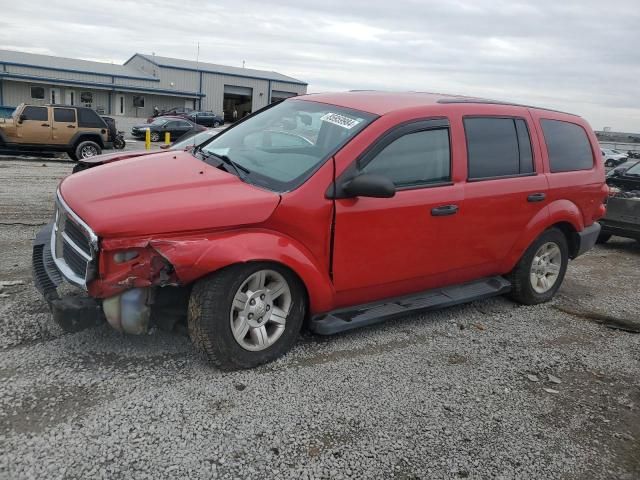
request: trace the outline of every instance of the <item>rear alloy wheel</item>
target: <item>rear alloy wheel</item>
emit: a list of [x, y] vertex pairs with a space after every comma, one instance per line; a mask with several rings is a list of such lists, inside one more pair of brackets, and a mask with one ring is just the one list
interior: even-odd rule
[[150, 140], [153, 142], [158, 142], [160, 139], [160, 133], [158, 132], [151, 132], [150, 135]]
[[189, 332], [195, 347], [206, 354], [214, 364], [224, 369], [249, 368], [274, 360], [288, 351], [296, 341], [303, 323], [306, 303], [304, 289], [298, 279], [287, 269], [279, 265], [264, 263], [250, 263], [229, 267], [197, 282], [192, 291], [189, 306]]
[[75, 150], [75, 156], [77, 160], [94, 157], [101, 154], [101, 150], [100, 146], [96, 143], [92, 141], [87, 140], [79, 143]]
[[563, 280], [568, 264], [568, 247], [567, 240], [563, 232], [555, 228], [551, 228], [538, 237], [529, 247], [509, 276], [512, 286], [511, 297], [518, 302], [529, 305], [542, 303], [550, 300], [559, 288]]

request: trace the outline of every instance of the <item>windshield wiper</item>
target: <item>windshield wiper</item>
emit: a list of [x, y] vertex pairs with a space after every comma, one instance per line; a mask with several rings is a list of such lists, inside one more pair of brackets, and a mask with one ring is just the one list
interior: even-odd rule
[[220, 155], [212, 153], [200, 149], [193, 154], [199, 153], [202, 156], [204, 160], [208, 160], [209, 158], [213, 158], [219, 161], [226, 166], [230, 166], [234, 171], [237, 176], [243, 181], [246, 181], [247, 176], [252, 172], [245, 167], [237, 163], [232, 160], [226, 155]]

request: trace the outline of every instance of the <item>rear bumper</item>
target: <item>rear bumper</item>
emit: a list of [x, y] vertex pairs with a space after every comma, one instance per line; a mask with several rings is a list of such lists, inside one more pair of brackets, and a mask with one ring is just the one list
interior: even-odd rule
[[622, 237], [635, 239], [640, 240], [640, 224], [634, 224], [621, 222], [608, 221], [604, 219], [600, 221], [602, 228], [602, 233], [610, 234]]
[[598, 222], [594, 222], [593, 224], [585, 228], [582, 232], [577, 233], [576, 243], [576, 247], [574, 258], [583, 254], [594, 247], [601, 231], [601, 227]]

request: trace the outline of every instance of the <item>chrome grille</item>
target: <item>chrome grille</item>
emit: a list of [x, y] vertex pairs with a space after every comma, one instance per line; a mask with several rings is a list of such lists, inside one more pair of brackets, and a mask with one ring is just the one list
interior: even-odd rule
[[58, 192], [56, 203], [55, 221], [51, 239], [51, 252], [56, 265], [63, 275], [69, 282], [85, 288], [88, 281], [92, 279], [97, 248], [97, 238], [89, 226], [80, 219], [66, 204]]

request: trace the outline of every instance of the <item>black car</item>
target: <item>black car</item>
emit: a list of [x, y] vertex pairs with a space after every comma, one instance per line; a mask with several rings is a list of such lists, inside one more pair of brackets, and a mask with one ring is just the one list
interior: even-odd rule
[[133, 127], [131, 133], [135, 138], [145, 138], [146, 129], [150, 130], [151, 142], [157, 142], [163, 140], [167, 131], [170, 135], [171, 142], [177, 139], [185, 134], [205, 130], [205, 127], [180, 117], [159, 117], [151, 123], [139, 125]]
[[223, 117], [212, 112], [191, 112], [185, 117], [187, 118], [195, 123], [209, 127], [218, 127], [224, 124], [224, 120]]
[[636, 161], [634, 165], [622, 168], [618, 167], [608, 175], [606, 181], [611, 190], [607, 202], [606, 216], [599, 221], [602, 227], [598, 242], [605, 243], [613, 235], [635, 239], [640, 241], [640, 162]]

